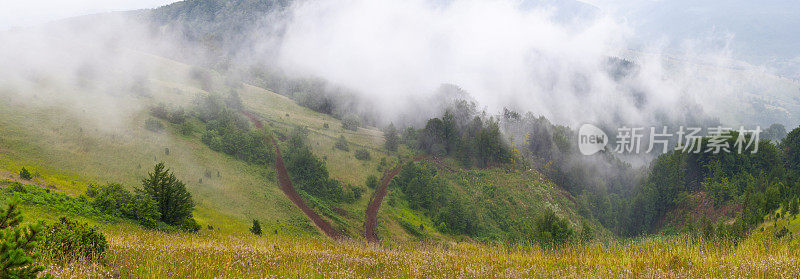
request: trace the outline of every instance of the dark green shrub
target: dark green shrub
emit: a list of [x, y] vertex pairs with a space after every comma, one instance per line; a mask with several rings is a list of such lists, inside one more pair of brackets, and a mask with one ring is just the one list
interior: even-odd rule
[[594, 237], [594, 233], [592, 228], [586, 221], [582, 221], [582, 228], [580, 232], [580, 240], [586, 242], [591, 241]]
[[385, 148], [389, 151], [393, 152], [396, 151], [400, 141], [397, 129], [395, 127], [393, 124], [390, 124], [384, 131], [385, 144]]
[[716, 235], [716, 231], [713, 223], [706, 219], [703, 219], [701, 229], [701, 234], [704, 239], [711, 239]]
[[350, 114], [345, 116], [342, 119], [342, 127], [347, 130], [356, 131], [357, 131], [359, 126], [360, 126], [360, 122], [359, 117], [353, 114]]
[[19, 173], [20, 178], [27, 180], [29, 180], [33, 178], [32, 174], [24, 167], [23, 167]]
[[262, 231], [261, 226], [259, 221], [255, 219], [253, 219], [252, 222], [252, 226], [249, 231], [255, 235], [259, 235], [259, 237], [262, 233]]
[[110, 183], [105, 186], [100, 187], [92, 186], [87, 191], [87, 196], [93, 196], [92, 205], [99, 210], [110, 215], [131, 219], [136, 221], [146, 228], [156, 228], [160, 218], [160, 213], [158, 210], [157, 204], [153, 198], [143, 193], [132, 193], [119, 184], [115, 183]]
[[568, 225], [567, 221], [559, 217], [550, 209], [547, 209], [535, 218], [534, 222], [536, 231], [535, 232], [534, 239], [542, 245], [553, 245], [566, 243], [574, 233], [572, 229]]
[[37, 278], [39, 273], [45, 268], [35, 262], [40, 254], [35, 250], [40, 241], [43, 228], [41, 223], [20, 226], [23, 220], [23, 218], [19, 210], [17, 201], [10, 201], [6, 209], [0, 209], [0, 265], [0, 278]]
[[11, 190], [14, 192], [23, 193], [27, 193], [27, 191], [26, 187], [22, 184], [18, 182], [12, 182], [11, 185]]
[[369, 160], [371, 159], [371, 155], [368, 150], [360, 149], [358, 150], [356, 150], [354, 155], [356, 159], [361, 160]]
[[366, 180], [366, 186], [371, 189], [376, 189], [379, 183], [378, 178], [374, 175], [369, 175]]
[[85, 191], [86, 196], [90, 198], [94, 198], [98, 193], [99, 190], [98, 189], [99, 187], [93, 184], [90, 184], [87, 188], [86, 193]]
[[344, 197], [344, 193], [340, 182], [330, 177], [324, 162], [315, 157], [311, 151], [305, 143], [304, 129], [300, 128], [293, 132], [289, 140], [289, 147], [284, 154], [284, 159], [287, 170], [296, 188], [302, 190], [315, 197], [328, 199], [332, 201], [341, 201]]
[[164, 129], [164, 125], [159, 120], [152, 118], [151, 118], [145, 121], [145, 128], [150, 131], [155, 132], [159, 132], [163, 130]]
[[188, 218], [190, 219], [186, 219], [177, 226], [180, 230], [187, 232], [197, 232], [199, 231], [201, 227], [196, 221], [194, 218]]
[[349, 151], [349, 148], [348, 143], [346, 139], [343, 135], [340, 135], [340, 136], [335, 143], [335, 148], [339, 149], [343, 151]]
[[259, 164], [267, 164], [271, 162], [273, 158], [270, 136], [264, 131], [251, 130], [246, 122], [240, 124], [241, 118], [225, 110], [221, 113], [221, 117], [210, 120], [207, 125], [207, 129], [201, 138], [202, 142], [215, 151], [222, 152], [247, 162]]
[[179, 131], [182, 135], [187, 136], [189, 136], [193, 134], [195, 130], [195, 128], [194, 126], [191, 122], [187, 121], [186, 121], [179, 125]]
[[351, 186], [351, 188], [353, 199], [354, 201], [358, 200], [362, 197], [365, 190], [363, 188], [355, 186]]
[[789, 231], [785, 226], [780, 230], [775, 232], [775, 234], [774, 234], [776, 238], [781, 238], [785, 236], [789, 233]]
[[47, 207], [52, 211], [102, 219], [111, 217], [94, 208], [88, 199], [74, 198], [65, 194], [52, 191], [49, 189], [33, 185], [26, 185], [16, 182], [10, 184], [12, 189], [11, 193], [12, 197], [19, 200], [22, 204], [31, 205], [39, 205]]
[[62, 217], [58, 222], [48, 225], [43, 232], [43, 237], [40, 246], [45, 257], [58, 262], [62, 262], [74, 260], [97, 260], [103, 257], [108, 247], [104, 235], [92, 227], [85, 223], [81, 223]]
[[161, 103], [159, 105], [151, 107], [150, 110], [151, 115], [157, 118], [162, 119], [174, 124], [180, 124], [185, 122], [187, 117], [186, 113], [185, 113], [183, 108], [178, 108], [172, 109], [168, 108], [165, 104]]

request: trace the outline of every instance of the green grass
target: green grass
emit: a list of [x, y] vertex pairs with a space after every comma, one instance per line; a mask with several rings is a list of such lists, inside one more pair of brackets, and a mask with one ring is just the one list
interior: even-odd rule
[[[313, 229], [297, 228], [293, 222], [285, 222], [305, 217], [281, 193], [274, 181], [273, 167], [250, 165], [223, 154], [212, 151], [199, 141], [199, 133], [192, 137], [176, 136], [175, 127], [169, 126], [166, 132], [154, 133], [143, 129], [144, 121], [149, 117], [143, 112], [138, 113], [121, 127], [103, 127], [85, 119], [71, 110], [57, 107], [20, 106], [2, 94], [0, 104], [0, 169], [16, 173], [24, 166], [42, 176], [36, 179], [58, 187], [57, 191], [74, 196], [82, 194], [90, 183], [120, 182], [129, 188], [136, 187], [156, 162], [163, 161], [185, 182], [197, 205], [195, 214], [201, 226], [211, 225], [219, 229], [234, 231], [246, 230], [252, 218], [262, 219], [266, 227], [283, 228], [288, 231], [310, 233], [315, 233]], [[165, 147], [170, 149], [170, 155], [165, 155]]]
[[722, 277], [769, 278], [800, 276], [800, 253], [797, 242], [769, 239], [755, 243], [747, 243], [736, 246], [725, 243], [707, 242], [687, 237], [653, 237], [625, 243], [609, 242], [576, 243], [553, 250], [523, 245], [505, 246], [450, 242], [435, 244], [397, 244], [380, 247], [357, 241], [334, 242], [315, 238], [291, 237], [267, 234], [260, 237], [247, 234], [222, 234], [208, 230], [198, 234], [163, 233], [143, 231], [126, 224], [104, 229], [110, 244], [105, 265], [79, 262], [63, 266], [51, 266], [48, 271], [58, 276], [69, 277], [175, 278], [211, 278], [215, 277], [234, 278], [275, 277], [332, 278], [552, 278], [556, 277], [601, 278], [679, 277], [688, 278]]

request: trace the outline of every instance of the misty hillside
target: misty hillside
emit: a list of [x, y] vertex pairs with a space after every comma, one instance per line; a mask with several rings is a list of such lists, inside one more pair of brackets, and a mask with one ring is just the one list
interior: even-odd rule
[[[502, 97], [471, 80], [460, 82], [446, 75], [437, 83], [430, 82], [421, 88], [415, 84], [395, 84], [415, 88], [411, 91], [432, 90], [441, 83], [451, 83], [465, 88], [475, 99], [499, 110], [505, 106], [537, 106], [533, 100], [545, 100], [550, 105], [536, 108], [536, 112], [547, 116], [560, 123], [575, 124], [574, 116], [568, 115], [569, 109], [549, 111], [551, 107], [570, 106], [570, 102], [580, 102], [588, 91], [600, 100], [622, 100], [625, 104], [609, 103], [603, 106], [619, 107], [612, 112], [593, 106], [592, 117], [601, 122], [611, 122], [623, 117], [626, 121], [691, 122], [700, 119], [717, 119], [724, 123], [768, 126], [777, 122], [791, 127], [800, 123], [796, 110], [800, 105], [796, 95], [800, 89], [797, 81], [775, 76], [731, 59], [720, 61], [716, 53], [707, 56], [674, 59], [655, 53], [610, 52], [590, 59], [573, 61], [534, 47], [531, 55], [525, 55], [526, 59], [503, 63], [523, 63], [513, 69], [502, 63], [497, 64], [508, 75], [521, 71], [533, 73], [519, 81], [535, 98], [526, 98], [522, 103], [514, 101], [517, 91], [503, 92]], [[296, 27], [319, 18], [314, 13], [339, 13], [334, 7], [312, 12], [308, 18], [289, 8], [294, 3], [282, 1], [227, 1], [189, 0], [138, 13], [163, 37], [180, 38], [187, 47], [178, 54], [163, 54], [185, 62], [235, 72], [253, 84], [296, 99], [295, 94], [322, 96], [323, 100], [307, 101], [297, 99], [301, 103], [314, 103], [312, 109], [340, 117], [349, 112], [356, 112], [366, 121], [374, 124], [398, 121], [420, 124], [420, 119], [411, 119], [398, 110], [392, 118], [373, 110], [386, 101], [374, 94], [386, 85], [365, 87], [358, 83], [360, 76], [343, 75], [341, 71], [319, 71], [341, 65], [340, 58], [361, 61], [360, 53], [389, 50], [390, 46], [372, 46], [361, 41], [343, 39], [351, 36], [362, 37], [348, 30], [313, 31], [322, 33], [343, 32], [339, 37], [297, 35]], [[522, 1], [516, 9], [542, 12], [557, 25], [550, 28], [564, 28], [578, 33], [594, 24], [602, 14], [596, 7], [577, 1]], [[307, 49], [290, 47], [297, 40], [315, 41], [321, 38], [334, 42], [308, 42], [354, 52], [348, 56], [311, 58], [326, 52], [301, 53]], [[625, 69], [609, 69], [605, 61], [615, 57], [623, 57], [643, 66], [640, 71], [630, 72], [623, 78], [598, 71], [592, 63], [605, 67], [608, 73], [621, 72]], [[387, 57], [379, 63], [394, 71], [387, 75], [410, 75], [415, 71], [403, 71], [401, 62]], [[422, 1], [422, 7], [433, 5], [435, 13], [448, 8], [458, 9], [458, 1]], [[688, 30], [699, 32], [692, 20], [703, 17], [705, 23], [715, 24], [714, 17], [701, 14], [679, 23]], [[684, 120], [671, 111], [690, 111], [694, 102], [706, 107]], [[670, 11], [684, 10], [647, 6], [651, 13], [664, 13], [664, 17], [676, 20]], [[428, 39], [422, 34], [408, 39], [404, 43], [425, 45]], [[327, 24], [311, 24], [309, 28], [317, 29], [321, 26], [347, 26], [352, 23], [331, 22]], [[407, 106], [414, 107], [425, 101], [413, 96], [407, 96]], [[646, 19], [651, 29], [662, 23], [655, 15]], [[682, 94], [701, 96], [697, 98], [674, 98], [664, 102], [664, 96], [678, 96]], [[298, 66], [307, 69], [301, 73], [286, 74], [285, 70]], [[710, 81], [695, 73], [718, 72]], [[563, 78], [557, 77], [563, 66], [573, 72]], [[203, 60], [184, 58], [189, 49]], [[744, 41], [761, 41], [757, 38], [736, 37]], [[369, 74], [371, 65], [364, 64], [364, 74]], [[675, 84], [658, 81], [663, 79], [679, 81]], [[422, 70], [428, 66], [413, 60]], [[654, 119], [653, 114], [673, 119]], [[382, 110], [397, 108], [389, 103]], [[655, 32], [637, 32], [637, 34], [659, 34]], [[605, 82], [612, 82], [613, 88], [606, 87]], [[338, 16], [320, 17], [340, 20]], [[530, 39], [535, 41], [538, 36], [530, 34]], [[698, 13], [710, 9], [698, 8]], [[553, 93], [559, 98], [547, 98]], [[743, 14], [740, 18], [753, 18]], [[766, 49], [758, 53], [771, 53]], [[435, 116], [427, 113], [424, 118]], [[749, 10], [736, 8], [738, 12]], [[745, 5], [738, 2], [731, 5]]]
[[[187, 0], [148, 9], [88, 15], [0, 32], [0, 264], [0, 278], [396, 278], [635, 278], [800, 277], [800, 106], [800, 81], [774, 72], [788, 63], [794, 38], [785, 31], [793, 21], [794, 3], [775, 1], [760, 5], [742, 2], [649, 1], [629, 6], [639, 19], [635, 23], [578, 0], [466, 0]], [[738, 32], [732, 52], [705, 44], [689, 45], [682, 53], [671, 46], [641, 48], [641, 42], [657, 44], [660, 29], [677, 41], [691, 37], [721, 43], [702, 26], [724, 26]], [[755, 66], [740, 53], [768, 61], [769, 67]]]
[[[244, 230], [251, 219], [261, 220], [264, 230], [287, 235], [306, 236], [318, 234], [312, 225], [279, 191], [271, 159], [256, 161], [248, 154], [236, 153], [227, 148], [245, 149], [241, 146], [219, 148], [213, 143], [238, 140], [224, 135], [220, 138], [212, 137], [220, 122], [203, 120], [204, 102], [217, 97], [226, 99], [225, 109], [236, 109], [236, 121], [247, 121], [243, 129], [256, 131], [265, 128], [287, 154], [292, 154], [293, 140], [298, 130], [303, 131], [306, 143], [319, 163], [324, 163], [326, 175], [344, 190], [344, 197], [331, 197], [306, 190], [306, 202], [339, 232], [350, 237], [363, 237], [364, 211], [375, 190], [364, 182], [399, 164], [383, 146], [383, 133], [375, 128], [363, 126], [354, 131], [344, 128], [346, 122], [301, 106], [288, 98], [203, 68], [188, 65], [164, 58], [123, 49], [118, 54], [136, 61], [134, 68], [146, 67], [160, 74], [135, 80], [130, 87], [119, 87], [114, 93], [116, 97], [138, 105], [127, 110], [127, 114], [112, 117], [96, 111], [101, 108], [85, 103], [85, 109], [57, 109], [39, 102], [24, 104], [18, 100], [38, 100], [54, 94], [67, 95], [80, 99], [82, 94], [103, 94], [107, 80], [96, 77], [95, 73], [109, 71], [108, 65], [98, 64], [79, 77], [77, 83], [59, 81], [59, 76], [40, 74], [52, 82], [36, 79], [4, 80], [4, 105], [0, 109], [0, 122], [3, 169], [11, 170], [24, 166], [38, 174], [35, 180], [59, 193], [78, 196], [91, 189], [114, 181], [131, 190], [152, 164], [165, 161], [178, 177], [193, 177], [185, 182], [195, 201], [195, 217], [200, 226], [227, 233]], [[430, 158], [414, 164], [420, 171], [439, 173], [436, 179], [447, 194], [441, 197], [445, 209], [457, 203], [459, 211], [449, 213], [464, 223], [454, 223], [433, 212], [431, 205], [419, 206], [404, 194], [392, 191], [381, 211], [376, 234], [385, 241], [461, 238], [468, 237], [485, 240], [525, 240], [538, 212], [547, 208], [565, 219], [570, 228], [577, 229], [597, 222], [579, 214], [577, 205], [568, 193], [537, 171], [488, 169], [474, 170], [460, 167], [459, 163]], [[45, 202], [27, 201], [32, 210], [51, 210], [58, 205]], [[407, 158], [420, 156], [410, 143], [399, 155]], [[101, 221], [84, 212], [71, 213], [96, 223]], [[603, 228], [595, 227], [598, 237], [608, 234]], [[30, 88], [36, 88], [47, 94], [40, 96]], [[178, 122], [173, 114], [181, 115]]]
[[185, 0], [152, 10], [137, 12], [139, 17], [149, 21], [157, 28], [168, 35], [180, 34], [182, 38], [190, 42], [198, 43], [225, 53], [231, 54], [243, 47], [249, 47], [259, 39], [250, 37], [253, 32], [270, 30], [276, 22], [282, 20], [279, 13], [293, 1], [287, 0], [237, 0], [233, 1], [215, 0]]

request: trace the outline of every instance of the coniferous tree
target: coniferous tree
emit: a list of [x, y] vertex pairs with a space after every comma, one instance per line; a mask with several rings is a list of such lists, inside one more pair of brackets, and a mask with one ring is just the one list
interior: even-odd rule
[[32, 176], [30, 172], [24, 167], [23, 167], [19, 173], [20, 177], [23, 179], [28, 180], [32, 179]]
[[252, 226], [250, 229], [251, 232], [256, 235], [261, 235], [262, 233], [261, 224], [260, 226], [260, 221], [253, 219], [252, 222]]
[[142, 188], [137, 190], [151, 196], [157, 203], [161, 221], [171, 225], [176, 225], [193, 220], [192, 213], [194, 206], [190, 193], [187, 191], [183, 182], [177, 179], [171, 171], [165, 167], [163, 162], [156, 165], [152, 173], [148, 173], [148, 177], [142, 180]]
[[399, 143], [399, 139], [398, 132], [394, 125], [392, 124], [391, 124], [385, 129], [384, 134], [385, 142], [385, 146], [388, 151], [392, 152], [396, 151]]
[[38, 273], [45, 268], [35, 263], [38, 253], [34, 252], [36, 246], [41, 237], [40, 234], [42, 227], [40, 223], [19, 227], [23, 220], [21, 213], [19, 212], [17, 202], [13, 201], [8, 204], [7, 209], [0, 209], [0, 278], [37, 278]]

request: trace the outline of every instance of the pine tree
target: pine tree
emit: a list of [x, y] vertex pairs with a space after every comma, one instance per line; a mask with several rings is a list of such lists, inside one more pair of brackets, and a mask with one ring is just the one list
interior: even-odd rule
[[252, 222], [252, 226], [250, 229], [251, 232], [256, 235], [260, 235], [262, 234], [262, 230], [259, 221], [254, 219]]
[[398, 147], [399, 141], [398, 131], [397, 130], [393, 124], [391, 124], [385, 129], [384, 134], [385, 142], [385, 146], [388, 151], [392, 152], [396, 151]]
[[156, 165], [152, 173], [148, 173], [148, 177], [142, 180], [142, 189], [137, 190], [148, 195], [154, 199], [158, 206], [158, 210], [161, 215], [160, 219], [165, 223], [172, 225], [178, 225], [192, 219], [192, 213], [194, 206], [190, 193], [187, 191], [183, 182], [177, 179], [171, 171], [165, 167], [163, 162]]
[[28, 180], [32, 179], [32, 176], [30, 172], [24, 167], [23, 167], [19, 174], [22, 179]]
[[37, 278], [38, 273], [45, 269], [41, 266], [34, 263], [39, 254], [34, 252], [37, 243], [40, 239], [40, 233], [43, 226], [39, 223], [30, 225], [23, 227], [18, 226], [22, 223], [23, 218], [19, 212], [17, 202], [11, 201], [6, 210], [0, 209], [0, 278]]

